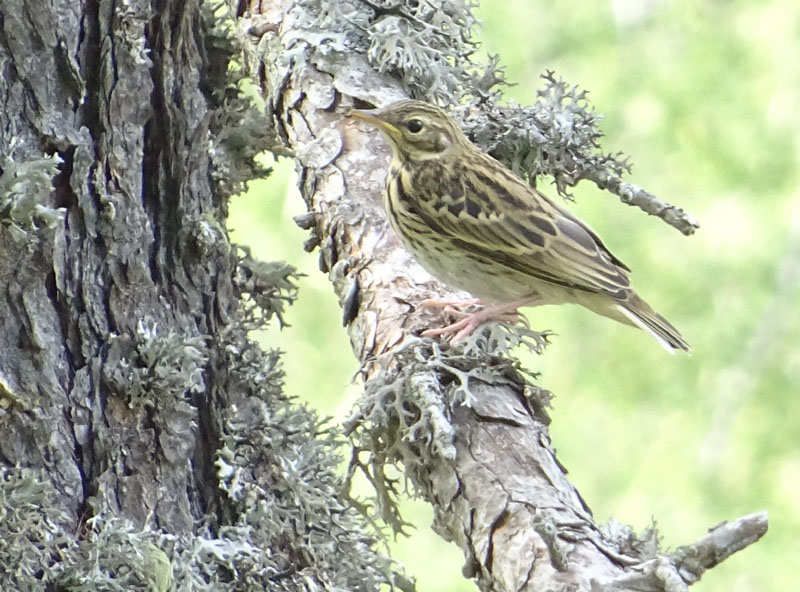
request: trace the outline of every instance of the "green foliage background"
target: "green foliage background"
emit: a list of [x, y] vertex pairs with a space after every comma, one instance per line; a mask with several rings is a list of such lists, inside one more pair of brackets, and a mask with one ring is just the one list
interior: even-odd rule
[[[694, 348], [692, 355], [670, 357], [645, 335], [571, 306], [528, 309], [533, 327], [558, 333], [545, 355], [525, 362], [542, 373], [540, 384], [555, 393], [552, 433], [561, 461], [600, 521], [613, 517], [641, 530], [655, 519], [667, 548], [692, 542], [713, 524], [764, 508], [770, 512], [770, 531], [762, 541], [720, 565], [692, 589], [703, 592], [789, 589], [800, 575], [800, 345], [800, 211], [798, 165], [800, 157], [800, 5], [794, 0], [756, 1], [625, 0], [567, 3], [487, 0], [477, 12], [484, 24], [484, 51], [500, 54], [512, 86], [506, 96], [520, 103], [531, 103], [545, 68], [588, 90], [595, 108], [604, 114], [605, 150], [630, 153], [636, 168], [629, 180], [692, 212], [703, 226], [690, 238], [589, 185], [578, 187], [573, 208], [633, 270], [637, 290], [680, 329]], [[359, 388], [349, 382], [356, 369], [335, 299], [317, 265], [317, 254], [305, 254], [300, 247], [307, 235], [290, 221], [303, 207], [291, 181], [292, 162], [282, 161], [268, 181], [257, 182], [232, 204], [233, 239], [251, 246], [261, 259], [286, 259], [305, 272], [298, 301], [285, 316], [292, 327], [262, 335], [265, 346], [284, 349], [288, 390], [337, 421], [345, 416]], [[475, 589], [460, 576], [461, 554], [429, 531], [430, 512], [419, 502], [410, 504], [405, 517], [419, 526], [409, 539], [399, 539], [391, 548], [419, 580], [419, 590], [451, 591]], [[539, 187], [554, 196], [545, 178]]]

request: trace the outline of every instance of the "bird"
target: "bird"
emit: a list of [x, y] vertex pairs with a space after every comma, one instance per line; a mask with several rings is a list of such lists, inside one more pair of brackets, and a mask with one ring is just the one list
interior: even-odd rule
[[448, 326], [423, 332], [422, 336], [447, 336], [458, 342], [488, 320], [514, 320], [520, 307], [572, 303], [614, 320], [644, 330], [671, 354], [676, 350], [689, 351], [689, 346], [677, 329], [642, 299], [631, 285], [629, 268], [609, 251], [596, 232], [565, 208], [554, 202], [473, 143], [443, 109], [419, 100], [401, 100], [379, 109], [367, 110], [349, 109], [349, 115], [378, 129], [391, 147], [392, 155], [386, 178], [383, 200], [389, 222], [405, 247], [428, 272], [452, 288], [468, 292], [476, 298], [463, 304], [483, 306], [476, 313], [454, 308], [454, 301], [427, 301], [424, 305], [445, 307], [463, 318]]

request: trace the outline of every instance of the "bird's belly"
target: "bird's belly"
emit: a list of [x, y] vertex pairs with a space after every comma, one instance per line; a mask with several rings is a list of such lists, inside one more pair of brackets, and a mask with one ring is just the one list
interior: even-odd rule
[[495, 304], [503, 304], [530, 298], [533, 304], [552, 304], [572, 301], [574, 297], [568, 289], [521, 273], [478, 255], [450, 245], [446, 239], [434, 236], [431, 240], [421, 239], [418, 235], [414, 241], [402, 235], [404, 245], [428, 272], [452, 288], [466, 291], [485, 302]]

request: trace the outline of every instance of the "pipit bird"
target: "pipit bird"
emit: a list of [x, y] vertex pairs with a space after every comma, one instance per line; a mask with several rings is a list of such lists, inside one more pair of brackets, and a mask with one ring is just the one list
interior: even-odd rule
[[614, 320], [643, 329], [669, 351], [690, 349], [678, 331], [636, 294], [629, 280], [629, 268], [609, 251], [595, 232], [565, 209], [556, 204], [469, 141], [454, 120], [438, 107], [419, 101], [400, 101], [378, 111], [350, 111], [351, 115], [377, 127], [390, 144], [393, 154], [387, 177], [384, 203], [391, 225], [422, 266], [449, 286], [466, 291], [477, 297], [485, 307], [446, 327], [423, 332], [427, 336], [454, 334], [453, 341], [461, 339], [487, 320], [514, 318], [519, 307], [573, 302]]

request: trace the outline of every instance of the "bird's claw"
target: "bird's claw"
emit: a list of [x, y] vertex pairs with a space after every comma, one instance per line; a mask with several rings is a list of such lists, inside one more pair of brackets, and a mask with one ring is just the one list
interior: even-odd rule
[[[517, 310], [518, 302], [496, 306], [487, 306], [478, 299], [464, 301], [424, 301], [421, 306], [441, 308], [444, 312], [461, 318], [456, 322], [441, 328], [425, 330], [420, 334], [424, 337], [434, 337], [454, 334], [450, 341], [452, 345], [470, 335], [477, 328], [488, 321], [493, 320], [509, 323], [524, 323], [526, 327], [530, 328], [528, 320]], [[475, 312], [466, 312], [460, 308], [480, 305], [481, 309]]]

